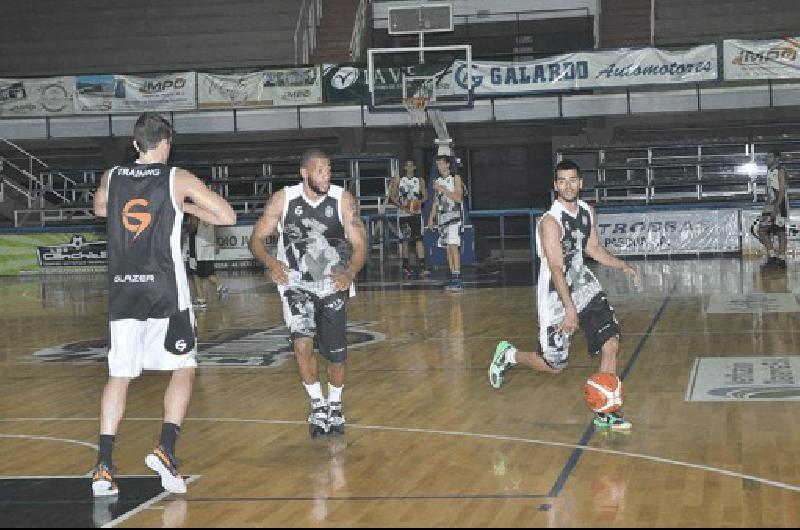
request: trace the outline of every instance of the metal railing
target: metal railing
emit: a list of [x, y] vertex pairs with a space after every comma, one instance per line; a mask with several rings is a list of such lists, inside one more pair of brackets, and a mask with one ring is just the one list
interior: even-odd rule
[[356, 15], [349, 51], [350, 62], [359, 62], [362, 60], [364, 47], [364, 39], [367, 21], [367, 10], [368, 0], [360, 0]]
[[295, 59], [295, 64], [308, 64], [312, 53], [316, 47], [317, 33], [322, 15], [322, 0], [303, 0], [294, 36]]
[[51, 193], [65, 202], [70, 202], [67, 196], [67, 190], [72, 186], [76, 186], [76, 182], [59, 171], [53, 170], [48, 164], [6, 138], [0, 137], [0, 141], [7, 145], [27, 159], [27, 167], [23, 167], [13, 162], [7, 157], [1, 157], [4, 166], [12, 168], [15, 172], [5, 174], [10, 178], [27, 183], [29, 193], [35, 198], [43, 198], [43, 193]]

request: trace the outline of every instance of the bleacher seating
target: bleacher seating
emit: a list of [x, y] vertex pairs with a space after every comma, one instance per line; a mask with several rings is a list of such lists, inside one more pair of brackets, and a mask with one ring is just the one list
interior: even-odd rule
[[660, 145], [624, 147], [560, 149], [556, 159], [571, 158], [582, 167], [584, 176], [583, 199], [602, 204], [647, 204], [714, 201], [759, 201], [763, 199], [766, 173], [765, 154], [774, 147], [782, 151], [782, 163], [787, 170], [790, 199], [800, 197], [800, 144], [767, 144], [740, 143], [732, 144]]

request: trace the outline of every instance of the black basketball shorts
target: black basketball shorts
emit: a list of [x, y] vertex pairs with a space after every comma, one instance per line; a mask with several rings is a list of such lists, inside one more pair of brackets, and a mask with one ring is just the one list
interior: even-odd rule
[[347, 302], [349, 295], [348, 291], [339, 292], [323, 298], [304, 290], [287, 288], [282, 293], [285, 322], [290, 332], [292, 342], [301, 338], [313, 338], [321, 355], [331, 362], [337, 364], [344, 363], [347, 358], [346, 326], [347, 322]]

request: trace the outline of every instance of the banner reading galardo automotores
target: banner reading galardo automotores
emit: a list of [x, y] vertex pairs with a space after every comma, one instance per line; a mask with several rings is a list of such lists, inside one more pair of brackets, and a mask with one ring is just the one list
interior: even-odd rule
[[73, 114], [74, 77], [54, 77], [38, 79], [0, 79], [0, 117], [22, 117], [64, 115]]
[[[472, 63], [473, 81], [476, 96], [488, 96], [505, 94], [528, 94], [537, 92], [650, 85], [674, 85], [719, 80], [717, 45], [705, 45], [682, 51], [666, 51], [653, 48], [584, 52], [567, 54], [524, 63]], [[461, 62], [455, 69], [455, 83], [444, 78], [440, 86], [449, 86], [456, 90], [467, 89], [466, 63]]]
[[76, 76], [75, 81], [75, 113], [96, 113], [162, 111], [192, 110], [197, 108], [196, 77], [195, 71], [147, 76], [109, 75]]
[[251, 107], [289, 106], [322, 103], [322, 81], [319, 67], [303, 67], [273, 70], [267, 70], [241, 74], [223, 75], [203, 73], [198, 73], [198, 107], [208, 109]]
[[[581, 52], [556, 56], [529, 62], [473, 62], [472, 67], [472, 79], [476, 96], [522, 95], [542, 92], [651, 85], [676, 85], [719, 80], [717, 45], [705, 45], [681, 51], [669, 51], [652, 48]], [[324, 65], [325, 102], [369, 101], [368, 74], [363, 67], [348, 65]], [[383, 68], [375, 71], [376, 101], [400, 97], [404, 75], [419, 75], [411, 64], [402, 72], [400, 68]], [[436, 91], [438, 95], [465, 95], [468, 87], [466, 71], [468, 65], [463, 61], [457, 61], [440, 72]], [[428, 70], [423, 75], [432, 75]]]
[[800, 37], [787, 37], [782, 39], [772, 40], [725, 40], [723, 45], [724, 67], [724, 80], [779, 79], [793, 79], [800, 78]]

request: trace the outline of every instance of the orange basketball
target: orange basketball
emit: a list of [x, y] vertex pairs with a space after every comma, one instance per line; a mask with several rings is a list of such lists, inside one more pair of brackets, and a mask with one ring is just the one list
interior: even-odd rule
[[422, 208], [422, 201], [418, 200], [413, 200], [408, 202], [407, 207], [408, 211], [412, 212], [417, 213], [421, 212]]
[[587, 381], [583, 388], [585, 401], [592, 411], [602, 413], [610, 413], [616, 411], [622, 406], [624, 399], [624, 386], [621, 380], [613, 373], [598, 373], [591, 376]]

